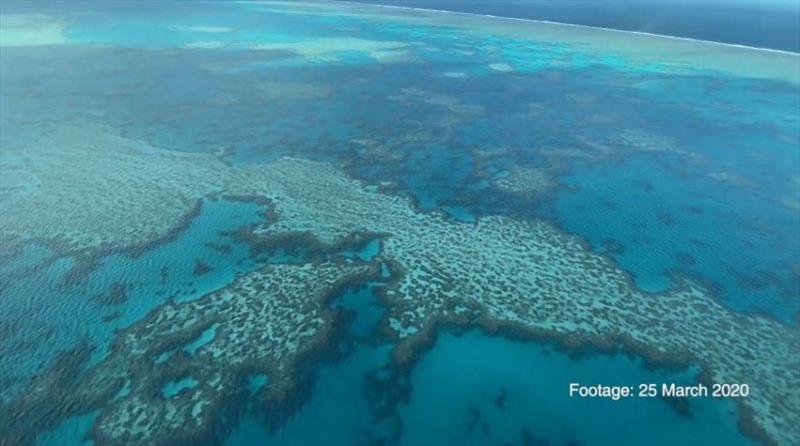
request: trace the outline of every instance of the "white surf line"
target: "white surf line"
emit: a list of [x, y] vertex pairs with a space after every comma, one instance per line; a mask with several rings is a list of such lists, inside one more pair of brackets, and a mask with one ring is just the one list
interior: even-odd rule
[[800, 53], [796, 52], [768, 48], [754, 47], [745, 45], [683, 37], [637, 31], [625, 30], [595, 26], [561, 22], [535, 19], [522, 18], [454, 11], [427, 8], [354, 2], [343, 0], [330, 0], [317, 3], [321, 5], [327, 2], [345, 4], [353, 6], [373, 6], [383, 8], [408, 10], [460, 15], [517, 21], [572, 27], [592, 30], [596, 30], [627, 34], [631, 34], [684, 41], [696, 43], [715, 45], [738, 48], [747, 50], [769, 52], [784, 55], [800, 57]]

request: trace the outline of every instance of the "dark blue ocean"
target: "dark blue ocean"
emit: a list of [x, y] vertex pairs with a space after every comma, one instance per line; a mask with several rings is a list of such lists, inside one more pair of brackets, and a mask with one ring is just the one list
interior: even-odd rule
[[543, 20], [657, 34], [795, 52], [800, 52], [800, 2], [779, 0], [755, 1], [749, 0], [713, 1], [683, 0], [566, 0], [454, 0], [444, 1], [422, 0], [354, 0], [358, 2], [442, 10], [528, 19]]

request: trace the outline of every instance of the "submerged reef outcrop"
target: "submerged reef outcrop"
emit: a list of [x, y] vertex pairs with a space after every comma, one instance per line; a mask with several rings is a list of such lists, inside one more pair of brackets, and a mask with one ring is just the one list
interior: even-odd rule
[[549, 172], [545, 169], [532, 166], [514, 166], [504, 173], [507, 175], [497, 177], [492, 181], [492, 185], [495, 189], [509, 193], [525, 195], [535, 197], [547, 194], [551, 190], [557, 185]]
[[[691, 282], [660, 294], [644, 293], [609, 259], [593, 252], [580, 240], [544, 222], [497, 217], [482, 217], [474, 223], [459, 223], [437, 212], [418, 212], [406, 198], [385, 194], [347, 176], [331, 164], [288, 158], [242, 168], [226, 166], [211, 155], [186, 155], [142, 146], [118, 137], [101, 134], [73, 141], [60, 160], [60, 177], [38, 171], [33, 162], [29, 171], [36, 179], [27, 190], [3, 194], [3, 200], [12, 200], [34, 215], [5, 216], [0, 234], [33, 241], [66, 240], [68, 245], [87, 253], [151, 243], [165, 237], [202, 197], [216, 194], [257, 197], [268, 201], [270, 218], [252, 233], [269, 240], [301, 235], [322, 245], [337, 245], [357, 234], [382, 234], [380, 257], [397, 275], [382, 294], [388, 309], [383, 331], [396, 342], [396, 363], [406, 365], [442, 324], [475, 325], [531, 337], [552, 339], [573, 347], [624, 348], [657, 362], [700, 364], [704, 382], [749, 384], [753, 394], [739, 401], [743, 430], [767, 443], [794, 444], [800, 433], [800, 350], [798, 329], [759, 316], [735, 313], [718, 303], [709, 291]], [[225, 289], [190, 303], [165, 303], [146, 318], [120, 333], [108, 357], [61, 402], [47, 402], [47, 386], [32, 383], [32, 391], [0, 409], [0, 419], [24, 419], [26, 411], [43, 404], [80, 405], [82, 392], [122, 393], [105, 406], [95, 424], [94, 436], [98, 445], [132, 443], [179, 435], [176, 429], [188, 421], [194, 431], [203, 431], [224, 396], [239, 391], [236, 380], [249, 373], [268, 374], [270, 393], [282, 393], [294, 359], [322, 343], [330, 320], [321, 300], [340, 282], [370, 274], [374, 267], [361, 263], [277, 267], [242, 277]], [[182, 347], [216, 324], [214, 339], [190, 355]], [[160, 386], [173, 382], [174, 397], [158, 398]], [[15, 424], [21, 429], [41, 430], [32, 419]], [[58, 191], [57, 184], [77, 179]], [[28, 222], [35, 218], [59, 224]], [[94, 166], [84, 165], [90, 155]]]

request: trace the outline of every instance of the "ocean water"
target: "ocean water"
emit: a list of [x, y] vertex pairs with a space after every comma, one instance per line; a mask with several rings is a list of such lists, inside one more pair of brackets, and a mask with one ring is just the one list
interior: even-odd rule
[[[569, 27], [541, 28], [494, 18], [327, 3], [275, 2], [142, 2], [3, 2], [0, 71], [0, 155], [0, 169], [18, 169], [37, 160], [9, 150], [18, 135], [34, 135], [51, 125], [90, 126], [179, 154], [212, 154], [227, 165], [252, 169], [285, 156], [328, 162], [372, 189], [410, 199], [417, 213], [444, 213], [449, 219], [470, 224], [489, 216], [544, 220], [586, 241], [587, 248], [606, 256], [631, 277], [633, 286], [655, 293], [680, 287], [687, 280], [702, 284], [729, 311], [795, 328], [800, 310], [800, 82], [800, 56], [749, 51], [628, 34], [587, 34]], [[333, 295], [325, 305], [335, 311], [337, 324], [323, 349], [303, 360], [298, 389], [286, 407], [269, 405], [258, 393], [274, 383], [263, 373], [238, 384], [245, 390], [196, 442], [231, 446], [269, 444], [386, 444], [409, 445], [452, 444], [757, 444], [739, 428], [740, 407], [730, 400], [577, 400], [566, 395], [569, 381], [627, 385], [652, 382], [697, 383], [700, 364], [655, 365], [617, 350], [570, 352], [551, 340], [519, 340], [511, 333], [491, 334], [472, 327], [442, 327], [409, 364], [397, 365], [393, 355], [396, 340], [385, 332], [387, 305], [380, 295], [394, 281], [380, 245], [392, 234], [371, 234], [365, 242], [323, 250], [306, 239], [263, 252], [240, 235], [275, 216], [262, 202], [234, 197], [206, 197], [184, 229], [138, 253], [108, 252], [83, 265], [81, 255], [57, 255], [48, 244], [34, 239], [15, 252], [10, 242], [0, 252], [0, 394], [4, 405], [14, 401], [59, 353], [86, 342], [93, 348], [84, 370], [108, 359], [118, 333], [170, 302], [189, 302], [230, 285], [236, 278], [269, 264], [306, 263], [322, 258], [379, 264], [383, 274]], [[795, 4], [660, 4], [655, 10], [638, 3], [451, 3], [414, 1], [405, 6], [558, 21], [678, 36], [798, 52]], [[102, 406], [68, 416], [33, 436], [42, 445], [112, 444], [93, 437]], [[193, 377], [165, 382], [151, 393], [166, 401], [202, 383]], [[183, 348], [192, 356], [225, 328], [212, 325]], [[0, 405], [0, 445], [11, 418]], [[760, 33], [752, 8], [771, 29]], [[2, 182], [3, 193], [23, 187]], [[54, 221], [53, 237], [59, 236], [62, 222]]]
[[[400, 444], [486, 444], [491, 441], [506, 444], [631, 444], [752, 444], [751, 440], [740, 435], [730, 420], [736, 408], [728, 401], [706, 401], [689, 407], [688, 414], [679, 414], [665, 402], [635, 400], [615, 401], [586, 399], [577, 401], [564, 393], [570, 382], [602, 382], [621, 385], [631, 382], [664, 382], [691, 383], [694, 379], [691, 370], [668, 371], [643, 369], [640, 361], [622, 356], [592, 356], [574, 359], [545, 345], [527, 344], [473, 332], [458, 336], [448, 333], [442, 335], [412, 373], [410, 381], [411, 393], [409, 401], [397, 410], [404, 425]], [[428, 418], [430, 413], [442, 414], [434, 423]]]
[[85, 276], [65, 283], [64, 279], [74, 264], [60, 259], [49, 267], [5, 270], [4, 275], [8, 281], [3, 291], [10, 297], [2, 301], [2, 310], [13, 322], [16, 315], [25, 315], [30, 328], [11, 333], [3, 347], [5, 360], [1, 364], [3, 376], [14, 377], [11, 385], [3, 387], [3, 399], [9, 399], [25, 382], [23, 377], [47, 364], [56, 352], [69, 349], [82, 339], [91, 338], [95, 346], [94, 361], [101, 360], [111, 342], [115, 330], [128, 325], [142, 317], [155, 307], [170, 300], [191, 300], [229, 283], [236, 273], [254, 269], [268, 259], [252, 260], [248, 247], [231, 236], [233, 231], [260, 220], [261, 209], [253, 203], [221, 201], [206, 201], [188, 228], [175, 239], [134, 258], [123, 255], [112, 255], [102, 259], [99, 265]]
[[[791, 251], [782, 251], [781, 246], [796, 235], [790, 232], [782, 232], [781, 228], [791, 229], [785, 219], [792, 216], [774, 210], [767, 202], [756, 199], [749, 201], [731, 187], [700, 176], [681, 174], [664, 167], [648, 165], [639, 159], [630, 159], [617, 165], [588, 167], [566, 177], [564, 182], [576, 190], [563, 193], [555, 202], [558, 222], [570, 231], [585, 234], [596, 249], [606, 252], [634, 273], [635, 280], [640, 287], [655, 292], [668, 288], [675, 276], [698, 278], [706, 281], [726, 299], [726, 303], [739, 311], [770, 314], [790, 324], [797, 311], [796, 284], [792, 284], [793, 277], [774, 275], [774, 271], [791, 271], [793, 259]], [[725, 200], [730, 204], [723, 209], [713, 206], [714, 200]], [[731, 232], [717, 231], [713, 228], [730, 224]], [[765, 253], [753, 258], [753, 251]]]
[[487, 1], [473, 0], [465, 1], [449, 0], [443, 1], [421, 0], [354, 0], [365, 3], [440, 10], [526, 19], [543, 20], [630, 31], [643, 32], [795, 52], [800, 51], [800, 8], [796, 2], [778, 0], [760, 1], [684, 1], [664, 0], [650, 1], [640, 0], [626, 1], [608, 0], [604, 1], [588, 0], [527, 1], [511, 0]]

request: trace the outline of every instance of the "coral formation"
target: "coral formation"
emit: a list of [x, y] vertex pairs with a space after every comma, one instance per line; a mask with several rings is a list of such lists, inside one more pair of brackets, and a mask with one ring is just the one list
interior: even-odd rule
[[166, 302], [140, 321], [120, 332], [107, 357], [91, 370], [81, 371], [82, 363], [89, 355], [85, 346], [64, 355], [30, 384], [28, 392], [2, 408], [0, 419], [0, 444], [16, 444], [32, 441], [32, 433], [52, 426], [65, 417], [97, 409], [100, 413], [92, 432], [97, 445], [134, 444], [183, 444], [209, 437], [224, 404], [242, 393], [248, 378], [266, 374], [270, 381], [263, 389], [265, 399], [281, 402], [295, 384], [295, 366], [300, 359], [324, 345], [334, 322], [334, 315], [325, 300], [348, 283], [366, 280], [378, 273], [377, 266], [347, 262], [328, 262], [295, 266], [279, 265], [244, 275], [225, 288], [190, 302]]
[[492, 185], [497, 189], [510, 193], [527, 195], [536, 197], [546, 194], [556, 185], [550, 173], [543, 169], [532, 166], [514, 166], [509, 170], [507, 175], [499, 177], [493, 180]]
[[41, 130], [41, 134], [24, 134], [20, 132], [3, 132], [3, 156], [0, 166], [4, 179], [18, 187], [0, 189], [0, 204], [6, 211], [0, 217], [1, 237], [23, 241], [38, 240], [52, 246], [58, 253], [69, 254], [115, 249], [124, 250], [145, 245], [166, 236], [192, 213], [200, 198], [222, 190], [219, 181], [227, 167], [219, 162], [207, 162], [209, 157], [160, 150], [95, 129], [84, 127], [61, 126]]
[[[26, 212], [4, 217], [1, 235], [28, 236], [28, 240], [69, 240], [73, 247], [101, 250], [113, 245], [124, 247], [164, 237], [199, 198], [212, 194], [268, 199], [270, 219], [254, 231], [253, 238], [307, 237], [322, 245], [337, 245], [352, 239], [354, 234], [380, 234], [383, 239], [380, 256], [397, 275], [382, 297], [389, 308], [384, 331], [398, 342], [395, 356], [399, 364], [409, 361], [417, 348], [430, 341], [436, 327], [442, 324], [469, 324], [558, 340], [566, 345], [611, 348], [621, 346], [655, 361], [700, 363], [705, 382], [750, 384], [753, 394], [740, 402], [745, 430], [765, 440], [788, 445], [800, 434], [800, 349], [797, 329], [759, 316], [737, 314], [720, 305], [708, 291], [691, 282], [657, 295], [638, 290], [627, 275], [607, 258], [594, 253], [578, 239], [544, 222], [485, 216], [472, 224], [458, 223], [437, 212], [419, 213], [406, 198], [383, 194], [347, 176], [330, 164], [287, 158], [260, 165], [238, 168], [226, 166], [212, 156], [178, 154], [142, 147], [121, 138], [84, 133], [79, 143], [66, 147], [57, 179], [30, 167], [37, 182], [27, 193], [3, 194]], [[321, 342], [329, 322], [320, 299], [340, 278], [367, 274], [369, 267], [332, 265], [300, 268], [285, 266], [241, 278], [229, 288], [197, 301], [182, 304], [166, 303], [141, 322], [121, 333], [109, 358], [78, 389], [116, 391], [128, 380], [133, 386], [96, 421], [95, 436], [100, 444], [143, 438], [147, 431], [167, 435], [172, 424], [194, 419], [199, 430], [218, 398], [210, 395], [236, 387], [231, 380], [250, 369], [270, 373], [270, 389], [282, 388], [291, 359]], [[175, 352], [153, 376], [165, 382], [193, 378], [199, 382], [182, 390], [171, 400], [148, 401], [158, 390], [151, 378], [139, 383], [143, 373], [136, 370], [145, 360], [130, 363], [130, 358], [155, 356], [193, 339], [216, 322], [220, 324], [213, 341], [201, 347], [194, 356]], [[45, 404], [46, 383], [34, 383], [27, 404]], [[57, 211], [59, 229], [41, 221]], [[292, 325], [274, 324], [279, 314]], [[125, 207], [114, 197], [127, 197]], [[11, 407], [25, 407], [25, 401], [13, 403]], [[264, 301], [264, 295], [284, 297]]]
[[292, 51], [303, 57], [315, 60], [326, 61], [332, 60], [337, 53], [348, 52], [361, 52], [381, 62], [385, 62], [398, 56], [402, 58], [405, 54], [401, 50], [411, 45], [404, 42], [369, 40], [356, 38], [331, 38], [320, 38], [297, 42], [259, 43], [247, 45], [250, 49], [276, 49]]

